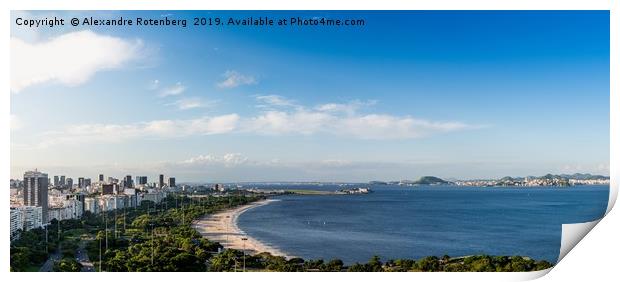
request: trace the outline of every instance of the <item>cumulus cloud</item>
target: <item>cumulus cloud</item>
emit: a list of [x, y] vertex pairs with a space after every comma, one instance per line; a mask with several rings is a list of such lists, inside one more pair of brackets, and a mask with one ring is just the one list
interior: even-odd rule
[[[177, 82], [175, 85], [165, 88], [160, 92], [160, 97], [175, 96], [179, 95], [185, 92], [186, 88], [187, 87], [180, 82]], [[156, 82], [159, 83], [159, 81]]]
[[257, 83], [257, 79], [253, 76], [245, 75], [233, 70], [229, 70], [223, 74], [224, 80], [221, 81], [216, 85], [220, 88], [234, 88], [243, 85], [249, 85]]
[[103, 70], [120, 68], [128, 62], [138, 57], [143, 49], [143, 42], [139, 40], [127, 40], [116, 37], [101, 35], [88, 30], [63, 34], [48, 41], [31, 43], [15, 37], [11, 37], [11, 92], [16, 93], [30, 86], [47, 82], [59, 83], [70, 86], [79, 85], [89, 80], [96, 73]]

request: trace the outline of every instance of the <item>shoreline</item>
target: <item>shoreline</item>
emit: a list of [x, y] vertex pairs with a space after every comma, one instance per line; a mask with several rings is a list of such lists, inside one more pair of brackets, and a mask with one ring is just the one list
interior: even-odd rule
[[[204, 216], [193, 223], [192, 227], [198, 231], [203, 237], [211, 241], [218, 242], [226, 249], [231, 248], [229, 249], [245, 250], [246, 253], [252, 255], [264, 252], [267, 252], [274, 256], [283, 256], [287, 258], [292, 257], [275, 247], [270, 246], [248, 235], [238, 227], [237, 221], [239, 216], [246, 211], [250, 209], [268, 204], [278, 200], [266, 199], [244, 205], [212, 214]], [[245, 242], [241, 238], [246, 238]]]

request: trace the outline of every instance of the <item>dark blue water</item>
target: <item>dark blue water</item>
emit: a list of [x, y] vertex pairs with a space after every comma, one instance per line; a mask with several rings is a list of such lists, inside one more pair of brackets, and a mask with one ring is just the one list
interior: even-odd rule
[[[276, 247], [289, 254], [307, 259], [324, 259], [341, 258], [345, 263], [366, 262], [372, 255], [379, 255], [382, 259], [399, 258], [417, 258], [434, 255], [439, 256], [446, 254], [454, 257], [475, 254], [504, 255], [520, 255], [557, 262], [561, 239], [561, 224], [592, 221], [603, 216], [608, 204], [609, 186], [584, 186], [565, 188], [487, 188], [374, 186], [371, 195], [299, 195], [279, 197], [280, 201], [249, 210], [239, 217], [238, 226], [251, 236], [263, 242]], [[303, 188], [329, 190], [338, 190], [338, 186], [306, 187], [292, 187], [294, 189]]]

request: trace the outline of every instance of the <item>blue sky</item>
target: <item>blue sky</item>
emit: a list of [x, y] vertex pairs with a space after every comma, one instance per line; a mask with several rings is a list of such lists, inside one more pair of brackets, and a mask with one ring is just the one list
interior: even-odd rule
[[[49, 12], [12, 13], [11, 157], [12, 177], [18, 177], [27, 169], [38, 168], [53, 174], [94, 177], [99, 173], [120, 177], [125, 174], [172, 175], [182, 181], [282, 181], [286, 180], [351, 181], [414, 179], [426, 174], [449, 178], [478, 178], [584, 172], [609, 175], [609, 15], [607, 11], [517, 12], [504, 11], [476, 12], [339, 12], [321, 11], [299, 12]], [[39, 18], [54, 15], [65, 18], [91, 16], [102, 18], [168, 17], [191, 19], [195, 17], [299, 17], [364, 18], [367, 24], [356, 27], [118, 27], [68, 27], [28, 29], [14, 25], [16, 17]]]

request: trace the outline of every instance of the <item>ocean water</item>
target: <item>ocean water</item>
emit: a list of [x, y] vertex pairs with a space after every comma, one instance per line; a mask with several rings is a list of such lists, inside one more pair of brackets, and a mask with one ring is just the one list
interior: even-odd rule
[[[561, 224], [592, 221], [603, 216], [608, 204], [609, 186], [582, 186], [566, 188], [555, 187], [541, 188], [496, 188], [431, 186], [405, 187], [383, 185], [371, 187], [374, 192], [366, 195], [294, 195], [277, 197], [278, 201], [246, 211], [238, 219], [238, 226], [249, 235], [288, 254], [308, 259], [325, 259], [340, 258], [346, 263], [365, 262], [374, 255], [378, 255], [383, 259], [408, 258], [415, 259], [431, 255], [440, 256], [446, 254], [452, 257], [479, 254], [502, 255], [519, 255], [556, 262], [558, 257], [561, 239]], [[290, 189], [338, 190], [342, 187], [327, 186], [294, 186]]]

